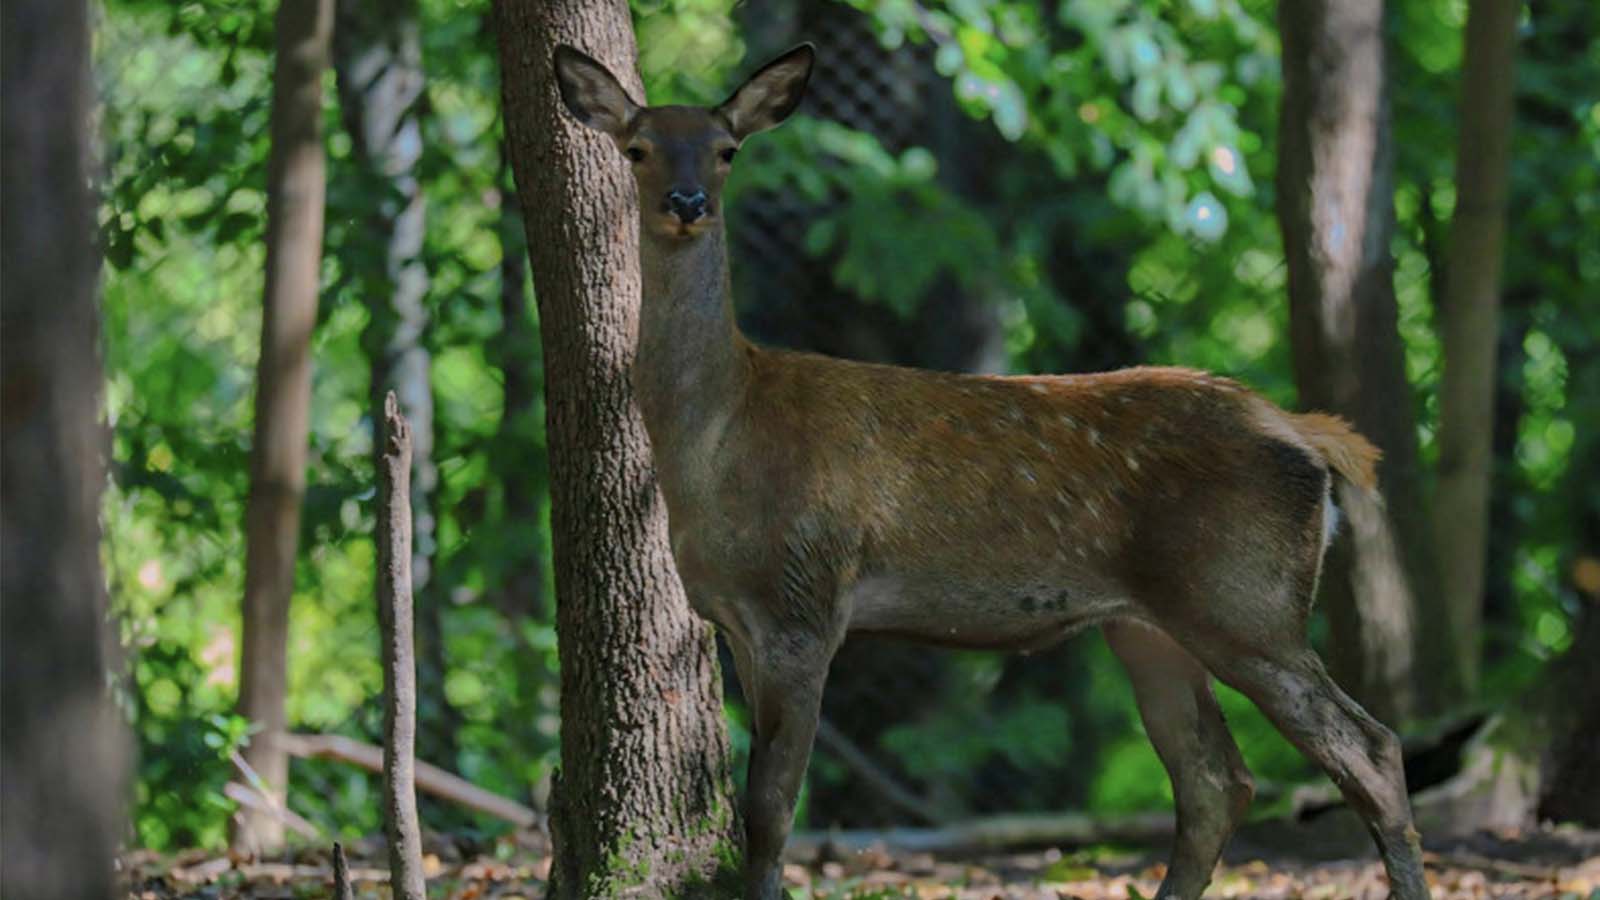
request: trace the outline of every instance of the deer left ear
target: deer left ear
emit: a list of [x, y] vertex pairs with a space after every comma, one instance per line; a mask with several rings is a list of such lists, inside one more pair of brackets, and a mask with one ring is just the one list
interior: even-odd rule
[[632, 101], [613, 74], [599, 62], [568, 45], [558, 45], [553, 54], [553, 64], [561, 98], [571, 114], [585, 125], [619, 139], [640, 107]]
[[815, 50], [811, 43], [803, 43], [764, 66], [753, 75], [726, 101], [715, 110], [726, 120], [735, 139], [741, 141], [750, 135], [776, 126], [786, 119], [799, 105], [814, 64]]

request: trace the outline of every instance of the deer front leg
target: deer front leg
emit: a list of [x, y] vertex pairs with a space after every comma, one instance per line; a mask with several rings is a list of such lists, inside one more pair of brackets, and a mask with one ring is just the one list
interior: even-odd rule
[[832, 652], [822, 641], [798, 640], [788, 637], [752, 649], [750, 673], [740, 672], [745, 694], [753, 710], [754, 733], [752, 737], [745, 808], [746, 852], [744, 882], [746, 900], [778, 900], [783, 896], [781, 886], [781, 853], [791, 828], [797, 795], [808, 763], [817, 726], [823, 687]]

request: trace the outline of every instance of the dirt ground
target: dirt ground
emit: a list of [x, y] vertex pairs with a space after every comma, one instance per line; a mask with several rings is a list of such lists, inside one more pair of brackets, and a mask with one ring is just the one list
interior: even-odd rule
[[[785, 867], [792, 898], [949, 898], [953, 900], [1136, 900], [1153, 897], [1163, 872], [1161, 851], [1098, 849], [1070, 852], [1046, 850], [958, 859], [872, 850], [840, 856], [823, 851], [817, 861]], [[1494, 898], [1550, 898], [1600, 900], [1600, 832], [1549, 828], [1518, 834], [1487, 834], [1428, 848], [1428, 876], [1435, 900]], [[279, 861], [254, 861], [190, 851], [170, 858], [135, 852], [120, 863], [128, 900], [170, 900], [174, 898], [293, 900], [331, 896], [331, 853], [316, 849]], [[1370, 858], [1324, 861], [1298, 857], [1279, 848], [1264, 849], [1246, 833], [1218, 872], [1206, 897], [1275, 900], [1380, 900], [1388, 894], [1381, 867]], [[541, 839], [529, 835], [481, 846], [432, 838], [428, 840], [429, 896], [449, 900], [540, 900], [550, 864]], [[366, 840], [349, 849], [356, 897], [388, 898], [386, 860], [380, 843]]]

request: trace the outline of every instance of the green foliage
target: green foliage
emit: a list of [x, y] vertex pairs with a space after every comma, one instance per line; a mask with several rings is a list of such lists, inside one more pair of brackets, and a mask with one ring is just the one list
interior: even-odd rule
[[1072, 178], [1086, 172], [1109, 172], [1108, 192], [1114, 201], [1148, 219], [1203, 240], [1214, 240], [1226, 231], [1228, 211], [1216, 194], [1249, 198], [1254, 185], [1241, 157], [1261, 144], [1260, 138], [1240, 124], [1239, 108], [1254, 95], [1270, 94], [1277, 75], [1275, 38], [1264, 4], [1243, 4], [1234, 0], [1193, 0], [1189, 3], [1074, 0], [1051, 7], [990, 0], [953, 0], [931, 3], [851, 1], [874, 18], [887, 46], [909, 39], [930, 41], [937, 47], [936, 64], [970, 114], [987, 117], [1006, 140], [1031, 142], [1046, 153], [1060, 177]]

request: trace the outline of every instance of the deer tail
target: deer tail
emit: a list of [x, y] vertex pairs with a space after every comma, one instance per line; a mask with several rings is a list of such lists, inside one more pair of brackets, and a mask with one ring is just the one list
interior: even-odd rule
[[1289, 419], [1293, 428], [1328, 465], [1343, 479], [1366, 491], [1375, 491], [1377, 487], [1376, 464], [1382, 455], [1380, 450], [1357, 432], [1342, 418], [1322, 413], [1290, 414]]

